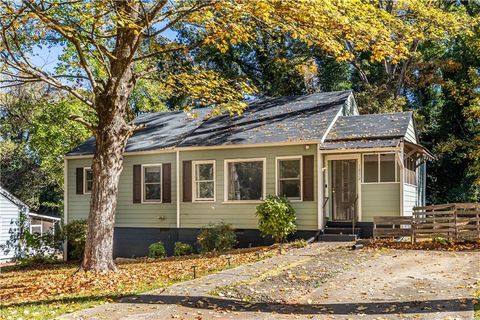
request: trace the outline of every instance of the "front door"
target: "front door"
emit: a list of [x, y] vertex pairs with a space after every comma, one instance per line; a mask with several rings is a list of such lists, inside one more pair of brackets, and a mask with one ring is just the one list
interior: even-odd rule
[[348, 159], [346, 160], [332, 160], [332, 175], [331, 179], [332, 183], [333, 216], [333, 220], [342, 221], [351, 221], [355, 218], [357, 220], [357, 163], [357, 159]]

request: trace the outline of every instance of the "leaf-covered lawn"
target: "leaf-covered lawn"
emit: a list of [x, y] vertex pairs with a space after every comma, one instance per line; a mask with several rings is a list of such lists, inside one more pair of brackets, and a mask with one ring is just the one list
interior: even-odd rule
[[[226, 255], [208, 256], [195, 255], [184, 257], [155, 260], [139, 260], [119, 264], [119, 271], [115, 273], [103, 274], [87, 272], [78, 272], [78, 266], [71, 264], [50, 265], [24, 269], [12, 268], [8, 270], [3, 269], [0, 275], [0, 298], [1, 306], [0, 319], [49, 319], [64, 313], [71, 312], [105, 302], [110, 302], [123, 296], [166, 286], [175, 282], [193, 278], [192, 266], [197, 266], [197, 275], [203, 275], [229, 267]], [[269, 248], [242, 249], [229, 252], [231, 266], [252, 263], [261, 258], [276, 255], [277, 249]], [[259, 255], [259, 250], [265, 254]]]
[[476, 293], [475, 291], [476, 302], [474, 306], [475, 310], [475, 314], [474, 319], [476, 320], [480, 320], [480, 281], [478, 281], [477, 284]]

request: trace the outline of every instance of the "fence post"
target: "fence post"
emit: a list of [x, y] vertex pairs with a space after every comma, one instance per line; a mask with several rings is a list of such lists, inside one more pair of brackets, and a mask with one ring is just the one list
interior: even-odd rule
[[476, 219], [476, 226], [477, 234], [477, 238], [480, 239], [480, 216], [478, 210], [479, 212], [480, 208], [477, 208]]
[[457, 214], [457, 210], [458, 212], [456, 205], [452, 208], [454, 209], [454, 234], [455, 240], [458, 240], [458, 231]]

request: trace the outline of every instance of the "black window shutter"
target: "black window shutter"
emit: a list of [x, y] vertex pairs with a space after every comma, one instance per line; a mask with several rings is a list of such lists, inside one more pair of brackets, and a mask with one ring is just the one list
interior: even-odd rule
[[84, 176], [83, 178], [84, 173], [84, 169], [82, 168], [76, 168], [76, 194], [84, 194], [84, 189], [83, 191], [84, 185]]
[[192, 161], [183, 161], [183, 202], [192, 202]]
[[165, 163], [163, 164], [162, 165], [162, 202], [165, 203], [171, 203], [171, 164], [169, 163]]
[[142, 175], [141, 165], [134, 165], [133, 168], [133, 203], [141, 203], [141, 196], [142, 198], [141, 191], [141, 173]]
[[314, 201], [314, 156], [312, 155], [305, 155], [307, 156], [303, 156], [303, 201]]

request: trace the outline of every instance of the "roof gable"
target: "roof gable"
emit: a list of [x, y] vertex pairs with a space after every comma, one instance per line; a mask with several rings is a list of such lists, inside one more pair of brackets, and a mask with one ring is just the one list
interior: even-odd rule
[[1, 195], [8, 200], [14, 204], [21, 209], [23, 209], [26, 211], [28, 211], [28, 206], [25, 204], [20, 200], [1, 186], [0, 187], [0, 195]]

